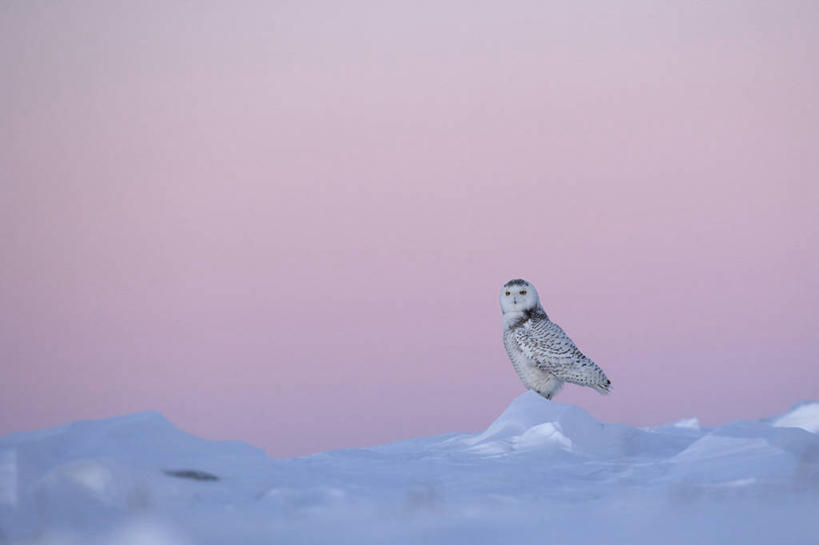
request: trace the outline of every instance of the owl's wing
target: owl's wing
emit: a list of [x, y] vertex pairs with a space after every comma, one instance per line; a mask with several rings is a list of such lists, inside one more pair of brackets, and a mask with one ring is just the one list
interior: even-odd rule
[[550, 373], [564, 381], [592, 387], [604, 393], [609, 391], [611, 384], [602, 369], [580, 351], [566, 333], [556, 324], [548, 320], [542, 320], [534, 323], [529, 327], [518, 327], [514, 333], [514, 338], [522, 352], [541, 369]]

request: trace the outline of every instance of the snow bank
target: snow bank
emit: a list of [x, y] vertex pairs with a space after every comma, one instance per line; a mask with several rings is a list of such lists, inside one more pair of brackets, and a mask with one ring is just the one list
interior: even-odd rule
[[50, 430], [13, 434], [0, 439], [0, 543], [25, 544], [156, 545], [306, 543], [673, 543], [810, 543], [817, 534], [811, 525], [819, 496], [819, 403], [804, 403], [782, 416], [759, 422], [740, 422], [713, 429], [701, 428], [695, 418], [649, 429], [599, 422], [581, 409], [526, 393], [517, 398], [484, 432], [422, 438], [368, 448], [333, 451], [297, 459], [273, 460], [246, 443], [206, 441], [178, 430], [158, 413], [145, 413], [98, 421], [78, 422]]
[[800, 428], [813, 433], [819, 433], [819, 403], [804, 403], [796, 407], [784, 415], [776, 419], [772, 424], [776, 427], [791, 427]]

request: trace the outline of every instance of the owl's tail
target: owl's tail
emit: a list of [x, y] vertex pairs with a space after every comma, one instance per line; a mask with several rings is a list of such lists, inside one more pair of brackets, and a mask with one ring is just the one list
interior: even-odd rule
[[612, 383], [608, 378], [603, 375], [602, 380], [596, 384], [591, 386], [599, 393], [603, 395], [606, 395], [610, 393], [612, 389]]

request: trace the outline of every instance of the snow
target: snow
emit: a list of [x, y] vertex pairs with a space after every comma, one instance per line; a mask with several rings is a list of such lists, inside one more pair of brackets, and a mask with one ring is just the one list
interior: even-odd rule
[[484, 432], [413, 439], [369, 448], [332, 451], [301, 458], [276, 460], [244, 442], [202, 440], [177, 429], [158, 413], [144, 413], [97, 421], [78, 422], [50, 430], [17, 433], [0, 438], [0, 545], [163, 545], [305, 543], [396, 544], [547, 543], [816, 543], [819, 535], [812, 522], [819, 503], [819, 402], [802, 404], [783, 415], [762, 421], [743, 421], [715, 428], [703, 428], [695, 418], [648, 429], [600, 422], [581, 409], [526, 393], [517, 398]]
[[806, 403], [796, 407], [788, 413], [775, 420], [773, 424], [776, 427], [797, 427], [813, 433], [819, 433], [819, 403]]
[[688, 418], [676, 422], [672, 425], [679, 428], [699, 429], [699, 420], [696, 418]]
[[16, 451], [8, 449], [0, 452], [0, 504], [15, 505], [17, 502], [17, 470]]

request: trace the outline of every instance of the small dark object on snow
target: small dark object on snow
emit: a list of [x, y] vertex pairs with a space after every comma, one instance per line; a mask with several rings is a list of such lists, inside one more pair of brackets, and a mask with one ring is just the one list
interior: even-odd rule
[[203, 481], [216, 481], [220, 480], [218, 476], [212, 474], [204, 471], [196, 470], [163, 470], [164, 473], [170, 476], [181, 478]]

